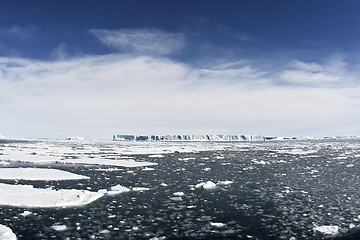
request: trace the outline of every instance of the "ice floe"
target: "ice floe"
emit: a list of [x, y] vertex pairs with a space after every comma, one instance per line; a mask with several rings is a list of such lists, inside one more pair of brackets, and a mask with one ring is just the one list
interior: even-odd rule
[[18, 207], [41, 208], [66, 207], [71, 207], [85, 205], [90, 203], [98, 199], [104, 195], [98, 192], [91, 192], [86, 190], [66, 189], [55, 190], [51, 189], [47, 189], [35, 188], [31, 185], [13, 185], [0, 183], [0, 205]]
[[9, 180], [32, 180], [49, 181], [72, 180], [89, 179], [89, 177], [72, 173], [66, 171], [55, 169], [33, 168], [0, 168], [0, 179]]
[[117, 195], [122, 193], [132, 191], [129, 188], [122, 186], [118, 184], [118, 185], [111, 187], [109, 191], [107, 191], [107, 195], [114, 196], [112, 195]]
[[67, 226], [65, 225], [54, 225], [50, 227], [53, 229], [53, 230], [61, 232], [67, 230]]
[[335, 226], [329, 225], [325, 225], [321, 226], [318, 226], [313, 228], [314, 231], [321, 234], [327, 235], [331, 235], [333, 236], [338, 234], [339, 232], [339, 227], [334, 225]]
[[5, 226], [0, 224], [0, 240], [16, 240], [17, 238], [16, 236], [9, 227]]
[[102, 159], [97, 159], [85, 157], [78, 159], [67, 159], [60, 161], [63, 163], [79, 164], [94, 165], [104, 165], [109, 166], [126, 167], [130, 168], [137, 167], [142, 167], [153, 166], [157, 165], [157, 163], [147, 162], [143, 162], [135, 161], [132, 159], [125, 160], [123, 159], [116, 160]]
[[195, 188], [211, 189], [215, 189], [217, 186], [214, 182], [210, 181], [206, 181], [208, 182], [202, 182], [198, 184], [195, 185]]

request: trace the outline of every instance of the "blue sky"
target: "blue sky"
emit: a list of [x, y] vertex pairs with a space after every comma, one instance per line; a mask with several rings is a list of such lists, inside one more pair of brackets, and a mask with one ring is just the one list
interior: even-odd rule
[[111, 138], [112, 134], [132, 133], [139, 134], [255, 134], [283, 136], [324, 136], [359, 135], [360, 123], [360, 83], [359, 78], [360, 3], [356, 1], [203, 1], [40, 1], [0, 1], [0, 134], [9, 137], [52, 137], [81, 136], [89, 138]]

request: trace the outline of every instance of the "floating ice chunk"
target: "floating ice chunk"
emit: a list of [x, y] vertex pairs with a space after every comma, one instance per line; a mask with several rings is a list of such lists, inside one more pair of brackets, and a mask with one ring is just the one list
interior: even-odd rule
[[50, 227], [52, 228], [52, 229], [56, 231], [60, 231], [59, 232], [67, 230], [67, 226], [65, 225], [54, 225]]
[[206, 181], [208, 182], [203, 182], [196, 185], [195, 184], [195, 188], [200, 188], [209, 189], [213, 189], [217, 187], [217, 186], [214, 182], [210, 181]]
[[0, 224], [0, 240], [16, 240], [17, 238], [15, 234], [14, 234], [10, 228]]
[[69, 207], [85, 205], [90, 203], [98, 199], [104, 195], [102, 193], [92, 192], [86, 190], [66, 189], [55, 190], [51, 189], [47, 189], [35, 188], [31, 185], [13, 185], [0, 183], [0, 205], [12, 206], [17, 207], [38, 207], [42, 208], [61, 207]]
[[164, 187], [167, 187], [169, 185], [165, 183], [161, 183], [160, 185]]
[[177, 160], [181, 161], [185, 161], [194, 160], [197, 158], [192, 157], [189, 157], [185, 158], [180, 158]]
[[162, 158], [165, 156], [160, 154], [156, 154], [154, 155], [149, 155], [150, 158]]
[[24, 212], [20, 214], [20, 215], [24, 217], [28, 216], [32, 214], [32, 212], [25, 210]]
[[229, 185], [233, 183], [233, 181], [226, 180], [224, 181], [220, 181], [216, 184], [221, 185]]
[[320, 226], [313, 228], [314, 231], [320, 233], [320, 234], [329, 235], [337, 235], [339, 232], [339, 227], [334, 225], [333, 226], [329, 225], [322, 225], [324, 226]]
[[110, 231], [106, 229], [99, 232], [101, 234], [109, 234], [110, 232]]
[[146, 191], [150, 190], [150, 188], [142, 187], [134, 187], [130, 189], [133, 191]]
[[185, 193], [183, 192], [176, 192], [172, 194], [175, 196], [179, 196], [180, 197], [185, 195]]
[[56, 169], [29, 168], [0, 168], [0, 179], [11, 180], [34, 180], [45, 181], [50, 180], [54, 181], [67, 180], [72, 180], [89, 179], [89, 177], [68, 172]]
[[252, 161], [254, 164], [263, 165], [269, 164], [270, 163], [263, 160], [258, 161], [256, 160], [252, 160]]
[[226, 224], [219, 222], [210, 222], [210, 224], [212, 227], [221, 228], [225, 227], [226, 225]]
[[66, 163], [79, 164], [100, 165], [110, 166], [125, 167], [130, 167], [128, 168], [136, 167], [140, 167], [153, 166], [158, 165], [157, 163], [147, 162], [141, 162], [135, 161], [132, 159], [120, 159], [116, 160], [102, 159], [91, 158], [85, 157], [81, 157], [83, 158], [75, 159], [65, 159], [58, 162]]
[[146, 167], [143, 169], [141, 170], [143, 171], [154, 171], [156, 169], [152, 168]]
[[130, 190], [129, 188], [122, 186], [118, 184], [118, 185], [111, 187], [109, 191], [107, 191], [107, 195], [111, 196], [120, 194], [125, 192], [129, 192]]

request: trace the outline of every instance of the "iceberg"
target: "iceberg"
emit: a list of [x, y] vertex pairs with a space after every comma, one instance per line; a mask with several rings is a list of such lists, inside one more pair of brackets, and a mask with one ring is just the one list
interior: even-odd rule
[[267, 138], [261, 135], [113, 135], [113, 140], [116, 141], [263, 141], [267, 140]]
[[0, 224], [0, 240], [16, 240], [17, 238], [15, 234], [14, 234], [10, 228]]
[[5, 206], [19, 207], [30, 208], [47, 208], [68, 207], [72, 207], [85, 205], [90, 203], [102, 197], [104, 193], [98, 192], [91, 192], [87, 190], [65, 189], [55, 190], [51, 189], [47, 189], [35, 188], [31, 185], [13, 185], [0, 183], [0, 205]]

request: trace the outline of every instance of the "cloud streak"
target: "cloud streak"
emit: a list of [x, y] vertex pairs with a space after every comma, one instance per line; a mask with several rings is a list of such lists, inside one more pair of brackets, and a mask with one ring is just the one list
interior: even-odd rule
[[180, 33], [168, 33], [160, 30], [154, 29], [119, 29], [115, 30], [97, 29], [93, 29], [88, 31], [97, 38], [103, 44], [121, 51], [124, 52], [134, 52], [143, 54], [147, 54], [168, 55], [176, 52], [180, 50], [184, 47], [184, 35]]

